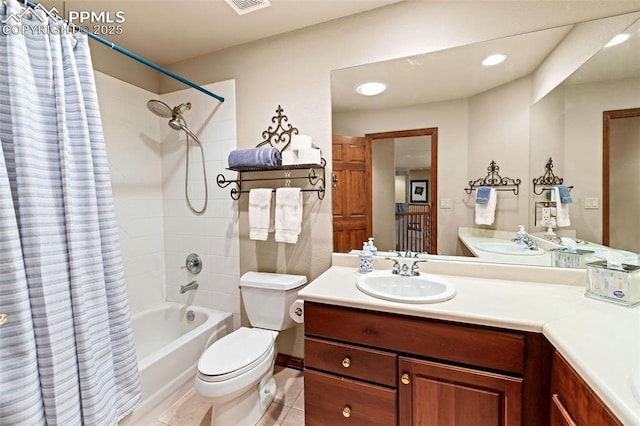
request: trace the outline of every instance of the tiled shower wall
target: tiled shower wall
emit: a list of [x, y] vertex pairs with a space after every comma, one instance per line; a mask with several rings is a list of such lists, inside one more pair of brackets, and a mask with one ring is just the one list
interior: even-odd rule
[[[96, 71], [96, 82], [107, 149], [131, 312], [136, 313], [167, 300], [198, 305], [233, 313], [236, 328], [240, 323], [239, 266], [237, 203], [230, 198], [228, 189], [220, 189], [215, 182], [216, 175], [224, 171], [228, 153], [236, 147], [235, 86], [232, 80], [203, 86], [209, 90], [226, 98], [224, 104], [191, 88], [160, 96]], [[185, 133], [172, 130], [167, 124], [168, 120], [159, 118], [146, 109], [148, 99], [159, 99], [171, 106], [190, 101], [193, 109], [183, 113], [190, 128], [201, 140], [204, 146], [209, 194], [208, 208], [204, 214], [196, 215], [188, 209], [184, 195], [186, 142]], [[200, 210], [204, 199], [204, 182], [200, 152], [195, 143], [190, 142], [189, 193], [193, 206]], [[195, 277], [182, 268], [187, 255], [192, 252], [199, 254], [203, 260], [203, 271]], [[179, 286], [195, 279], [199, 285], [198, 291], [179, 294]]]
[[[193, 304], [233, 313], [235, 327], [240, 326], [239, 257], [239, 239], [237, 202], [231, 199], [228, 189], [218, 188], [215, 177], [220, 173], [233, 177], [226, 169], [228, 153], [236, 147], [235, 84], [232, 80], [202, 86], [206, 89], [225, 98], [223, 103], [192, 89], [181, 90], [160, 96], [161, 100], [171, 106], [191, 102], [192, 109], [183, 113], [189, 127], [203, 143], [207, 176], [209, 202], [205, 213], [199, 216], [189, 210], [185, 197], [185, 177], [187, 140], [185, 132], [172, 130], [167, 124], [167, 119], [159, 119], [161, 123], [164, 224], [166, 295], [168, 301]], [[193, 207], [200, 211], [204, 200], [204, 182], [201, 154], [195, 142], [190, 143], [188, 192]], [[188, 253], [196, 253], [203, 259], [203, 271], [195, 277], [183, 268]], [[179, 294], [179, 287], [195, 279], [199, 285], [198, 291]]]
[[146, 108], [145, 102], [157, 95], [99, 72], [95, 72], [96, 83], [105, 138], [124, 265], [126, 283], [131, 312], [136, 313], [165, 301], [164, 246], [164, 232], [162, 178], [160, 132], [158, 121]]

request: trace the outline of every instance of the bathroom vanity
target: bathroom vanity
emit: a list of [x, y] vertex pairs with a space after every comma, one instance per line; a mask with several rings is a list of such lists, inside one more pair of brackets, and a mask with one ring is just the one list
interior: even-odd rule
[[[529, 424], [544, 424], [545, 401], [541, 398], [549, 380], [541, 379], [548, 370], [548, 349], [539, 335], [501, 330], [314, 303], [306, 303], [305, 308], [305, 409], [307, 424], [337, 424], [348, 418], [353, 424], [445, 424], [453, 417], [464, 424], [502, 425], [501, 418], [508, 424], [519, 424], [522, 417], [530, 418]], [[523, 398], [529, 401], [523, 414]]]
[[540, 282], [529, 282], [512, 279], [524, 272], [523, 267], [500, 265], [466, 265], [462, 262], [430, 262], [425, 268], [431, 273], [442, 273], [456, 285], [458, 293], [452, 300], [431, 304], [405, 304], [378, 299], [359, 292], [354, 284], [359, 274], [352, 267], [334, 266], [299, 293], [305, 301], [305, 412], [307, 425], [329, 424], [432, 425], [459, 424], [506, 425], [583, 425], [636, 424], [640, 422], [640, 404], [625, 387], [624, 364], [640, 363], [640, 337], [622, 358], [586, 365], [591, 359], [600, 360], [605, 347], [586, 349], [588, 345], [609, 345], [620, 336], [604, 336], [598, 343], [582, 330], [573, 329], [596, 311], [618, 323], [623, 316], [636, 337], [640, 329], [640, 311], [597, 302], [584, 298], [583, 271], [564, 271], [557, 276], [562, 285], [548, 282], [554, 271], [543, 272]]

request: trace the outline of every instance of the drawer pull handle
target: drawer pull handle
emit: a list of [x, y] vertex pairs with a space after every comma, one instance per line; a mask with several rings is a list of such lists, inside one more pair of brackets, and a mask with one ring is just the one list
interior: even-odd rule
[[408, 385], [410, 382], [410, 377], [408, 373], [403, 373], [401, 377], [401, 382], [406, 385]]
[[350, 407], [346, 406], [343, 410], [342, 413], [345, 418], [349, 418], [351, 415], [351, 411]]
[[349, 368], [351, 363], [351, 361], [349, 357], [345, 357], [342, 361], [342, 366], [345, 368]]
[[0, 314], [0, 326], [8, 321], [8, 315], [6, 314]]

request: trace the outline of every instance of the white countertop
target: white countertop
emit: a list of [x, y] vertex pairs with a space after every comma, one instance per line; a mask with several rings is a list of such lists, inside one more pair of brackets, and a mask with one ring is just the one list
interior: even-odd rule
[[531, 256], [503, 254], [495, 253], [476, 248], [478, 243], [499, 241], [510, 242], [515, 237], [516, 233], [504, 231], [476, 228], [460, 227], [458, 230], [458, 237], [461, 243], [475, 256], [482, 259], [482, 261], [496, 263], [510, 263], [537, 266], [551, 266], [552, 262], [550, 248], [556, 248], [561, 246], [555, 245], [552, 247], [548, 246], [546, 241], [536, 238], [539, 248], [544, 250], [544, 254]]
[[[640, 307], [629, 308], [594, 300], [584, 297], [585, 270], [531, 267], [516, 265], [480, 264], [475, 262], [433, 260], [420, 265], [420, 271], [445, 277], [455, 285], [457, 293], [453, 299], [435, 304], [406, 304], [378, 299], [360, 292], [356, 287], [356, 279], [362, 275], [357, 272], [357, 256], [333, 254], [333, 266], [299, 292], [299, 297], [303, 300], [371, 310], [525, 331], [543, 333], [620, 420], [625, 424], [640, 425], [640, 402], [634, 398], [631, 389], [631, 376], [640, 369]], [[382, 259], [374, 259], [374, 269], [390, 269], [390, 264]]]

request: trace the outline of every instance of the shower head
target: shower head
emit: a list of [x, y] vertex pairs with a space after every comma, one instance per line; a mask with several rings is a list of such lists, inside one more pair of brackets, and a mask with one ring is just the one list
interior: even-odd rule
[[168, 124], [172, 129], [176, 130], [180, 130], [184, 128], [185, 127], [183, 121], [180, 116], [174, 115], [171, 119], [168, 123]]
[[149, 100], [147, 103], [147, 108], [156, 115], [163, 118], [170, 118], [168, 125], [175, 130], [183, 130], [199, 144], [201, 143], [197, 136], [187, 127], [186, 122], [182, 115], [182, 110], [191, 110], [191, 103], [189, 102], [183, 103], [172, 108], [160, 100]]
[[159, 100], [149, 100], [146, 105], [149, 110], [153, 113], [160, 117], [165, 118], [172, 118], [174, 115], [173, 110], [168, 105], [163, 102]]

